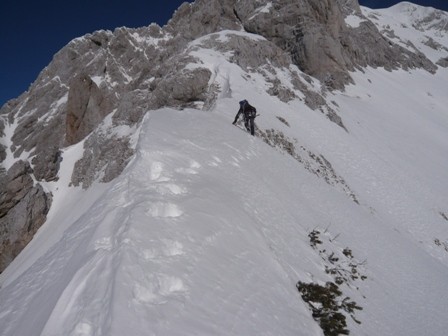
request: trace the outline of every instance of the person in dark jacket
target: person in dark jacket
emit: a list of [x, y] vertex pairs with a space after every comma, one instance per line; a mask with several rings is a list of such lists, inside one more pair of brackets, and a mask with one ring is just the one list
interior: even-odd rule
[[251, 133], [251, 135], [254, 135], [255, 129], [255, 127], [254, 120], [257, 114], [255, 107], [251, 106], [247, 100], [243, 100], [239, 102], [240, 106], [239, 110], [236, 115], [233, 124], [235, 125], [241, 115], [243, 115], [244, 124], [247, 131]]

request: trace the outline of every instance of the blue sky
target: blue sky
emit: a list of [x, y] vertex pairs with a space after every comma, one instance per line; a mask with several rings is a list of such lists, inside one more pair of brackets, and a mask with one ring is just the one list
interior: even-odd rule
[[[0, 54], [0, 107], [8, 100], [16, 97], [28, 89], [29, 85], [35, 80], [41, 70], [50, 63], [53, 55], [68, 43], [72, 39], [100, 29], [113, 29], [120, 26], [135, 27], [145, 26], [153, 22], [164, 25], [178, 6], [185, 1], [179, 0], [156, 1], [140, 0], [79, 0], [70, 2], [51, 0], [32, 1], [28, 0], [1, 0], [0, 5], [0, 44], [2, 50]], [[370, 0], [360, 0], [362, 5], [372, 8], [382, 8], [390, 6], [400, 1]], [[414, 3], [439, 8], [448, 11], [448, 0], [415, 0]]]

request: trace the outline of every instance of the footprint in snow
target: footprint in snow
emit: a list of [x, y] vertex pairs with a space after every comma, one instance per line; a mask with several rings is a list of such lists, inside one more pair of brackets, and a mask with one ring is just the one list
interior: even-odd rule
[[80, 322], [82, 323], [78, 323], [72, 333], [70, 333], [70, 336], [90, 336], [94, 335], [92, 326], [89, 323], [85, 322]]
[[113, 249], [112, 241], [111, 237], [102, 237], [104, 238], [97, 239], [94, 243], [94, 249], [95, 251], [100, 250], [105, 250], [109, 251]]
[[162, 184], [158, 185], [155, 187], [158, 193], [165, 195], [171, 194], [178, 195], [185, 194], [187, 191], [184, 187], [177, 185], [173, 183], [165, 183], [167, 184]]
[[214, 159], [207, 164], [210, 166], [216, 167], [219, 166], [222, 162], [222, 160], [216, 156], [213, 156], [212, 159]]
[[161, 274], [154, 277], [150, 280], [148, 284], [143, 285], [138, 283], [135, 284], [133, 290], [134, 301], [141, 304], [163, 304], [167, 302], [171, 296], [175, 296], [182, 295], [187, 292], [187, 288], [183, 283], [182, 279], [175, 277]]
[[151, 260], [153, 261], [160, 258], [173, 257], [186, 254], [183, 250], [183, 246], [180, 242], [172, 240], [163, 240], [164, 247], [157, 249], [147, 249], [143, 250], [140, 254], [145, 260]]
[[165, 177], [164, 178], [162, 174], [164, 171], [164, 164], [160, 162], [152, 162], [149, 171], [149, 176], [150, 180], [155, 181], [162, 182], [169, 181], [169, 178]]
[[154, 217], [172, 218], [179, 217], [183, 214], [183, 212], [177, 205], [172, 203], [157, 202], [152, 204], [151, 204], [150, 208], [146, 211], [147, 215]]
[[196, 171], [202, 167], [201, 164], [194, 160], [190, 160], [189, 165], [189, 167], [185, 168], [180, 168], [176, 169], [176, 172], [183, 174], [189, 174], [193, 175], [198, 174], [198, 171]]
[[190, 160], [190, 168], [194, 169], [198, 169], [201, 168], [201, 164], [194, 160]]

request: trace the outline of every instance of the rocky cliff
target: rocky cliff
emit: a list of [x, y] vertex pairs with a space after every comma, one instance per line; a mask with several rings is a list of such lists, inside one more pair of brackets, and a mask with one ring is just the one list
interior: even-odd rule
[[[43, 70], [27, 92], [0, 108], [0, 160], [2, 167], [0, 174], [0, 272], [18, 254], [44, 222], [50, 208], [52, 196], [45, 188], [46, 184], [59, 178], [62, 152], [71, 146], [82, 146], [83, 154], [73, 167], [71, 186], [87, 188], [96, 181], [107, 182], [118, 176], [134, 154], [132, 134], [139, 125], [146, 111], [163, 107], [212, 109], [218, 96], [229, 94], [224, 86], [216, 84], [213, 72], [193, 56], [195, 48], [208, 48], [221, 53], [228, 53], [233, 63], [250, 73], [263, 76], [270, 86], [267, 92], [285, 102], [297, 99], [303, 100], [308, 107], [326, 115], [329, 120], [347, 130], [336, 108], [326, 101], [325, 94], [329, 90], [341, 90], [352, 81], [350, 72], [367, 66], [394, 69], [422, 68], [431, 73], [437, 71], [437, 66], [418, 50], [410, 50], [388, 38], [368, 18], [364, 17], [356, 0], [278, 0], [274, 1], [198, 0], [193, 3], [184, 3], [164, 28], [155, 24], [137, 29], [118, 28], [114, 31], [98, 31], [73, 40], [55, 55], [51, 63]], [[289, 87], [276, 77], [276, 68], [286, 69], [293, 85]], [[236, 32], [225, 41], [213, 34], [224, 30]], [[359, 25], [348, 25], [346, 19], [350, 16], [359, 19]], [[242, 30], [258, 37], [253, 39], [238, 35]], [[295, 66], [301, 71], [290, 71], [291, 65]]]

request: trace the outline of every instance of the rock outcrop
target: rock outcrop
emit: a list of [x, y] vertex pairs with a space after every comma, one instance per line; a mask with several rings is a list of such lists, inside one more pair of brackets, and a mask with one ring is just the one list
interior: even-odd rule
[[[375, 26], [362, 16], [358, 2], [354, 0], [327, 0], [317, 1], [313, 0], [241, 1], [230, 0], [222, 1], [207, 1], [199, 0], [190, 5], [186, 3], [177, 11], [168, 25], [167, 30], [182, 39], [189, 40], [211, 33], [225, 29], [235, 30], [240, 29], [262, 36], [273, 42], [283, 50], [290, 54], [292, 61], [304, 72], [322, 81], [330, 89], [343, 89], [345, 85], [351, 82], [349, 71], [368, 66], [385, 68], [390, 70], [400, 68], [423, 68], [432, 72], [436, 70], [435, 65], [421, 53], [413, 53], [385, 39]], [[358, 28], [350, 27], [344, 19], [349, 15], [359, 16], [363, 21]]]
[[448, 66], [448, 57], [444, 57], [446, 58], [440, 58], [442, 59], [438, 60], [436, 64], [442, 67], [447, 68]]
[[67, 145], [75, 144], [83, 139], [97, 127], [107, 114], [111, 112], [111, 106], [108, 105], [109, 101], [105, 97], [97, 86], [88, 75], [82, 74], [74, 78], [70, 85], [66, 113], [66, 141]]
[[430, 71], [435, 71], [434, 65], [423, 54], [416, 54], [392, 43], [383, 37], [375, 26], [367, 20], [361, 23], [359, 27], [353, 28], [346, 24], [345, 17], [350, 14], [362, 17], [357, 1], [344, 1], [324, 0], [320, 1], [308, 0], [295, 1], [291, 0], [286, 0], [271, 2], [266, 0], [254, 2], [237, 2], [235, 6], [238, 17], [246, 30], [263, 36], [272, 41], [281, 48], [290, 53], [293, 63], [306, 73], [321, 80], [329, 89], [343, 89], [344, 85], [351, 82], [349, 71], [368, 66], [392, 69], [401, 67], [408, 68], [422, 67]]
[[28, 243], [43, 223], [44, 223], [51, 204], [51, 195], [45, 192], [40, 184], [35, 185], [31, 175], [33, 172], [28, 162], [18, 161], [9, 169], [8, 174], [0, 173], [0, 259], [0, 272], [2, 272], [6, 267], [20, 252]]

